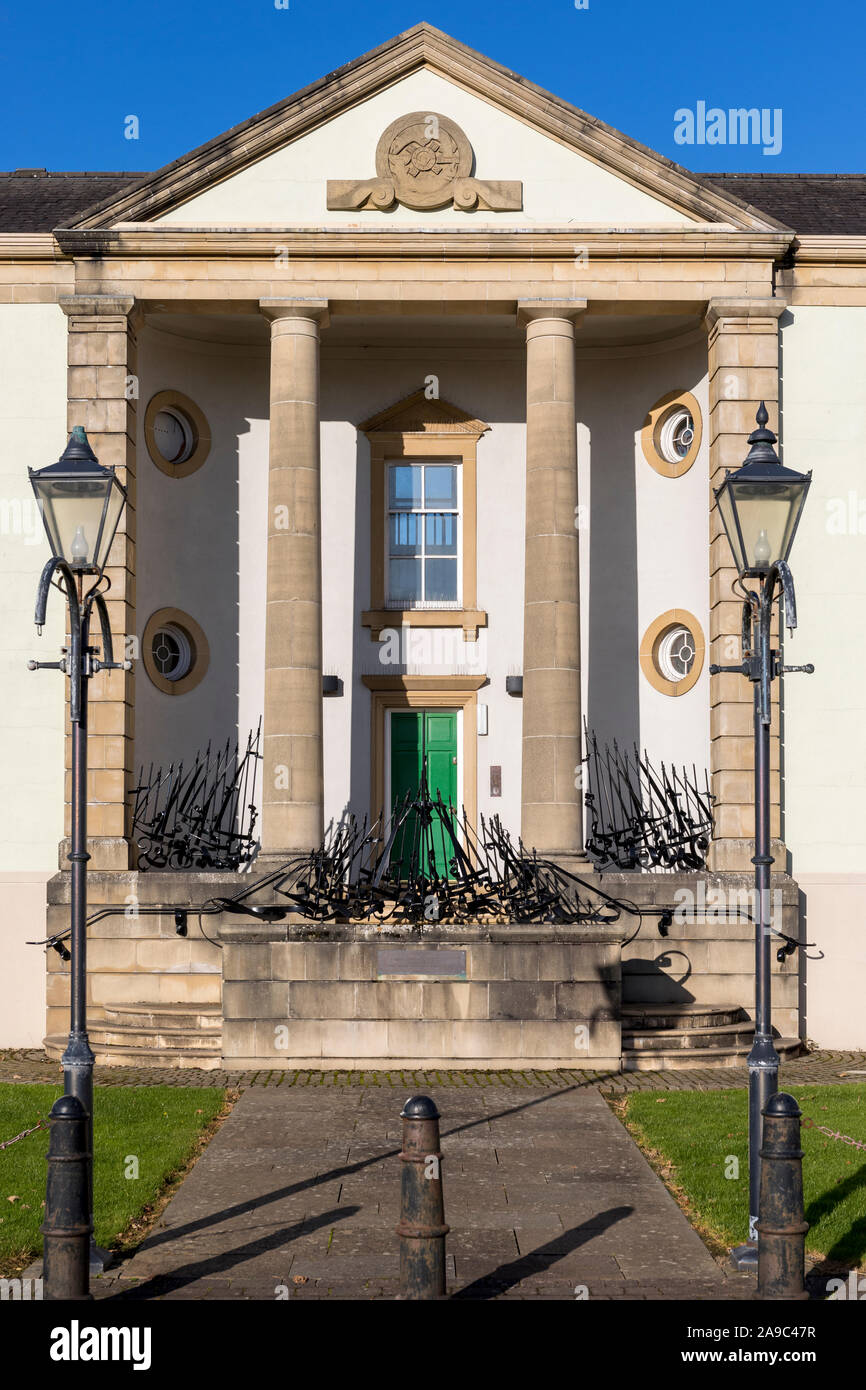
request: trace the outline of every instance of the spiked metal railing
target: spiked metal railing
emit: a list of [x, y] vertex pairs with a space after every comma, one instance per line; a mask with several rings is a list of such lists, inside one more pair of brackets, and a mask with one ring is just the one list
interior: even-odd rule
[[133, 836], [139, 848], [139, 868], [183, 870], [190, 869], [236, 870], [253, 859], [259, 848], [254, 833], [257, 813], [254, 801], [261, 740], [261, 720], [255, 734], [249, 734], [243, 755], [237, 742], [232, 749], [229, 739], [222, 749], [212, 752], [210, 743], [186, 769], [183, 762], [140, 772], [138, 784], [134, 789]]
[[257, 915], [269, 920], [284, 914], [284, 908], [251, 904], [248, 898], [268, 886], [287, 900], [288, 910], [320, 922], [367, 921], [423, 923], [472, 921], [573, 923], [615, 921], [620, 907], [596, 888], [512, 841], [498, 817], [480, 817], [477, 834], [464, 813], [432, 792], [424, 779], [417, 793], [404, 796], [390, 817], [380, 816], [371, 824], [350, 814], [330, 829], [320, 849], [295, 857], [233, 899], [216, 899], [222, 910]]
[[616, 740], [600, 748], [596, 735], [586, 730], [586, 758], [589, 787], [585, 793], [588, 827], [585, 847], [598, 868], [692, 870], [704, 868], [713, 831], [712, 795], [706, 770], [701, 785], [696, 767], [679, 769], [660, 763], [657, 771], [635, 743], [632, 753], [620, 750]]

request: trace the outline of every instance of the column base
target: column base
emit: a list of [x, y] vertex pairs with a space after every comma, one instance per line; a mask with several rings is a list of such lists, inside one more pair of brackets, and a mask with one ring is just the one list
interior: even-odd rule
[[596, 873], [594, 865], [588, 855], [584, 852], [536, 849], [538, 856], [548, 860], [567, 872], [582, 877], [586, 877]]
[[[86, 866], [88, 871], [129, 871], [137, 868], [138, 850], [136, 845], [125, 837], [117, 836], [93, 837], [87, 836], [87, 848], [90, 858]], [[66, 871], [70, 868], [69, 855], [71, 848], [71, 839], [67, 837], [60, 841], [58, 849], [58, 866], [61, 871]]]
[[[754, 838], [725, 838], [713, 840], [708, 854], [707, 867], [711, 872], [738, 871], [754, 873], [754, 866], [752, 860], [755, 853]], [[778, 873], [788, 872], [788, 853], [784, 840], [772, 839], [770, 851], [774, 859], [773, 872]]]

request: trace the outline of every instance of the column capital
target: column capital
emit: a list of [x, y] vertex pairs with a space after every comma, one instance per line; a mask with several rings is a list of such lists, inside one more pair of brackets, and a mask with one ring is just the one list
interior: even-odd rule
[[744, 298], [713, 298], [708, 302], [705, 318], [705, 323], [708, 329], [712, 329], [720, 320], [727, 319], [735, 320], [768, 319], [779, 319], [788, 307], [787, 300], [781, 297], [748, 299]]
[[90, 294], [84, 295], [61, 296], [58, 300], [59, 305], [67, 316], [91, 316], [108, 317], [129, 316], [135, 307], [136, 301], [133, 296]]
[[517, 301], [517, 322], [519, 326], [526, 326], [539, 320], [550, 319], [573, 321], [586, 311], [588, 301], [584, 298], [560, 299], [552, 298], [550, 299], [525, 299]]
[[315, 321], [320, 327], [327, 327], [329, 322], [329, 301], [324, 298], [268, 298], [259, 299], [259, 308], [261, 313], [272, 322], [282, 319], [303, 319]]

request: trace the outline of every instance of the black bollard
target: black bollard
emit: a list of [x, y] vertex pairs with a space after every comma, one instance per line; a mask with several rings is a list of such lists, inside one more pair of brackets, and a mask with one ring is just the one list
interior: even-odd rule
[[89, 1286], [90, 1238], [93, 1227], [89, 1212], [87, 1115], [80, 1101], [74, 1096], [64, 1095], [56, 1101], [51, 1111], [45, 1219], [41, 1229], [44, 1239], [43, 1287], [45, 1300], [87, 1300], [91, 1298]]
[[450, 1228], [445, 1224], [439, 1128], [439, 1113], [434, 1102], [426, 1095], [408, 1099], [401, 1112], [403, 1123], [401, 1189], [401, 1218], [395, 1232], [400, 1236], [400, 1272], [401, 1298], [408, 1300], [422, 1300], [444, 1298], [446, 1290], [445, 1269], [445, 1238]]
[[807, 1300], [809, 1295], [805, 1288], [805, 1235], [809, 1225], [804, 1219], [802, 1172], [803, 1151], [800, 1146], [800, 1109], [792, 1095], [780, 1092], [770, 1097], [764, 1110], [763, 1138], [760, 1152], [761, 1170], [758, 1233], [758, 1277], [757, 1298], [769, 1300]]

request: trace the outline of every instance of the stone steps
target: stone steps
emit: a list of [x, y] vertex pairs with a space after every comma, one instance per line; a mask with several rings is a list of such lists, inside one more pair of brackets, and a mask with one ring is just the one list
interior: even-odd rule
[[[708, 1005], [691, 1002], [673, 1004], [654, 1002], [624, 1004], [622, 1010], [622, 1071], [683, 1069], [690, 1067], [730, 1067], [742, 1065], [746, 1060], [754, 1034], [754, 1024], [740, 1006], [724, 1003]], [[797, 1056], [802, 1049], [798, 1038], [778, 1038], [775, 1045], [780, 1056]]]
[[[89, 1039], [97, 1063], [110, 1066], [127, 1065], [162, 1068], [193, 1067], [208, 1070], [219, 1068], [222, 1062], [222, 1014], [220, 1005], [198, 1004], [193, 1005], [132, 1003], [105, 1006], [103, 1018], [89, 1022]], [[59, 1059], [66, 1045], [66, 1035], [54, 1034], [46, 1037], [44, 1045], [49, 1056]]]
[[623, 1033], [641, 1030], [678, 1029], [685, 1020], [689, 1029], [704, 1029], [742, 1023], [746, 1018], [744, 1010], [739, 1005], [726, 1005], [686, 1003], [624, 1003], [622, 1009]]
[[[748, 1021], [737, 1024], [694, 1028], [671, 1028], [622, 1031], [623, 1050], [645, 1052], [662, 1050], [668, 1053], [678, 1048], [682, 1050], [707, 1050], [720, 1047], [739, 1049], [744, 1046], [747, 1052], [754, 1035], [754, 1024]], [[663, 1042], [663, 1048], [658, 1047]]]
[[[652, 1051], [640, 1052], [623, 1050], [622, 1071], [627, 1072], [675, 1070], [693, 1068], [722, 1068], [745, 1067], [751, 1039], [748, 1044], [733, 1049], [729, 1047], [656, 1049]], [[779, 1057], [791, 1059], [800, 1055], [804, 1049], [799, 1038], [775, 1038], [774, 1043]]]

